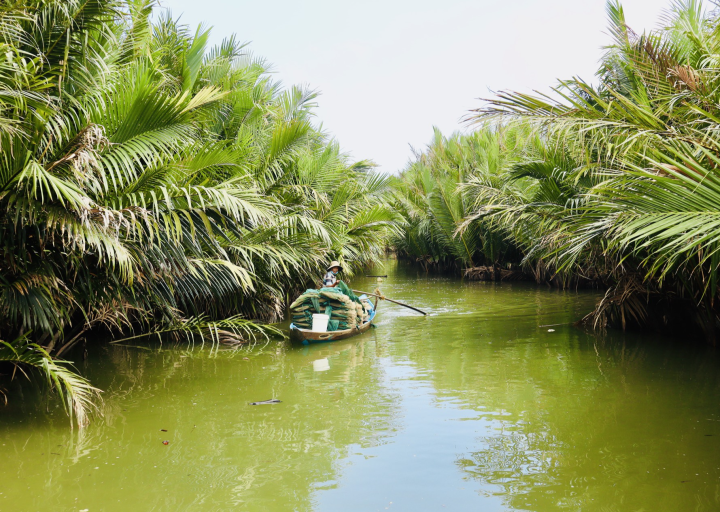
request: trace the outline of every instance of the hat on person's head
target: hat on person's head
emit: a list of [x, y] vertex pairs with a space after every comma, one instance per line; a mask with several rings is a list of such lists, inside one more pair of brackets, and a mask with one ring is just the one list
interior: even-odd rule
[[327, 271], [329, 271], [334, 267], [338, 267], [340, 270], [341, 271], [343, 270], [342, 267], [338, 261], [332, 261], [330, 265], [328, 266]]

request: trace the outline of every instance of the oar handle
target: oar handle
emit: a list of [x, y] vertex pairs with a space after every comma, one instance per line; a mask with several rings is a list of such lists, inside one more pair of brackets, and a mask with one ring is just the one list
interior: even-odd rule
[[355, 293], [363, 294], [380, 298], [380, 299], [388, 301], [405, 307], [413, 310], [427, 316], [427, 313], [419, 309], [398, 301], [384, 297], [384, 296], [358, 290], [351, 290]]

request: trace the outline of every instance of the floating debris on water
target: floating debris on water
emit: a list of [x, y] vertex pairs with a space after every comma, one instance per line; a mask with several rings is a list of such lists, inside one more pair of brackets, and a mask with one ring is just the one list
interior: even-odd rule
[[249, 405], [257, 405], [274, 404], [281, 403], [281, 401], [277, 399], [271, 399], [269, 400], [254, 402], [249, 403]]

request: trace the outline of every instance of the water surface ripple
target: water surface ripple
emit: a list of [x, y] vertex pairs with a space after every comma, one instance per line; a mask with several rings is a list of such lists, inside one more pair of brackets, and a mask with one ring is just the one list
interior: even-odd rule
[[[155, 345], [143, 348], [95, 344], [76, 354], [80, 370], [105, 391], [104, 417], [81, 431], [70, 432], [65, 415], [27, 385], [10, 390], [10, 405], [0, 410], [0, 510], [5, 511], [357, 511], [481, 510], [486, 511], [720, 511], [720, 415], [718, 357], [713, 349], [655, 335], [622, 334], [592, 335], [568, 325], [590, 309], [596, 293], [553, 290], [528, 284], [469, 283], [450, 278], [429, 277], [391, 261], [376, 272], [391, 274], [382, 291], [431, 312], [427, 318], [382, 302], [376, 329], [352, 340], [302, 348], [276, 343], [250, 350], [232, 351]], [[352, 285], [362, 289], [373, 288], [374, 279], [359, 278]], [[281, 404], [252, 406], [247, 403], [272, 398], [283, 400]]]

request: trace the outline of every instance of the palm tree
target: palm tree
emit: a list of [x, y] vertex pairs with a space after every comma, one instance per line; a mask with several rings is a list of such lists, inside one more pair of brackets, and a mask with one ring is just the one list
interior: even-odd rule
[[399, 253], [416, 259], [426, 266], [451, 268], [457, 265], [471, 267], [477, 263], [496, 264], [517, 259], [517, 245], [508, 242], [504, 233], [491, 223], [481, 221], [479, 216], [474, 217], [472, 222], [465, 222], [478, 200], [477, 195], [481, 189], [497, 185], [508, 168], [517, 158], [526, 143], [526, 136], [522, 129], [495, 129], [489, 127], [468, 135], [455, 134], [446, 139], [437, 129], [427, 152], [418, 154], [415, 161], [406, 168], [394, 185], [396, 203], [405, 220], [403, 235], [394, 239], [394, 246]]
[[714, 339], [719, 317], [716, 307], [718, 267], [716, 257], [718, 201], [717, 191], [718, 105], [716, 96], [718, 35], [716, 14], [704, 12], [701, 1], [689, 0], [675, 3], [664, 19], [664, 28], [640, 36], [627, 27], [621, 5], [614, 0], [607, 4], [614, 44], [609, 46], [598, 75], [599, 84], [596, 88], [578, 79], [563, 82], [554, 91], [555, 97], [504, 93], [477, 111], [473, 119], [485, 123], [492, 119], [523, 123], [533, 129], [551, 145], [572, 147], [573, 158], [586, 168], [574, 174], [590, 178], [574, 204], [572, 213], [547, 227], [539, 229], [538, 236], [551, 235], [552, 242], [539, 255], [552, 255], [566, 268], [580, 260], [603, 259], [613, 275], [614, 284], [589, 320], [598, 325], [629, 322], [650, 323], [667, 320], [671, 296], [690, 306], [709, 339]]
[[52, 359], [65, 353], [92, 329], [105, 328], [116, 336], [179, 336], [244, 343], [279, 331], [246, 319], [273, 320], [281, 316], [286, 293], [312, 282], [319, 262], [338, 257], [356, 269], [378, 258], [394, 225], [394, 214], [382, 195], [387, 181], [373, 173], [368, 162], [352, 164], [331, 139], [311, 124], [316, 93], [302, 88], [282, 89], [268, 78], [263, 60], [252, 57], [233, 37], [208, 50], [208, 30], [190, 31], [165, 13], [151, 23], [154, 1], [75, 0], [68, 2], [15, 2], [0, 10], [5, 47], [18, 62], [0, 69], [0, 234], [3, 255], [0, 261], [0, 329], [8, 362], [32, 365], [41, 360], [56, 389], [71, 400], [80, 425], [95, 390], [80, 378], [68, 379], [68, 370]]
[[[597, 77], [597, 87], [578, 78], [562, 82], [547, 95], [503, 92], [467, 117], [478, 127], [474, 134], [456, 138], [458, 147], [467, 147], [469, 154], [445, 149], [453, 144], [439, 137], [401, 176], [398, 195], [405, 222], [405, 234], [394, 242], [401, 252], [437, 261], [447, 259], [467, 265], [475, 251], [486, 256], [494, 252], [477, 242], [464, 252], [463, 236], [479, 241], [491, 234], [491, 240], [502, 240], [541, 281], [552, 280], [566, 286], [586, 281], [610, 287], [586, 322], [596, 327], [680, 324], [689, 314], [712, 341], [720, 324], [718, 276], [718, 161], [720, 113], [717, 90], [720, 42], [717, 12], [706, 11], [699, 0], [677, 1], [663, 18], [663, 28], [639, 36], [626, 25], [622, 5], [614, 0], [607, 3], [612, 43], [607, 47]], [[463, 218], [438, 214], [443, 180], [447, 180]], [[493, 138], [493, 134], [522, 133], [522, 144], [490, 144], [496, 153], [475, 145], [472, 139]], [[461, 162], [471, 162], [470, 171], [464, 171]], [[454, 235], [445, 235], [454, 226]]]

